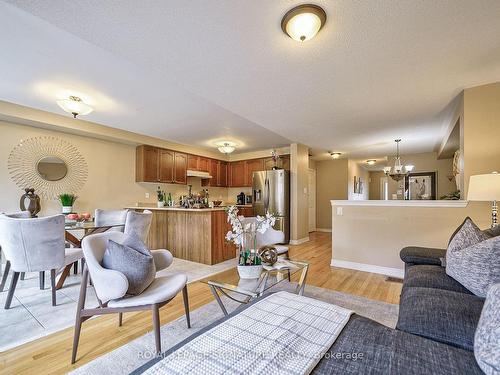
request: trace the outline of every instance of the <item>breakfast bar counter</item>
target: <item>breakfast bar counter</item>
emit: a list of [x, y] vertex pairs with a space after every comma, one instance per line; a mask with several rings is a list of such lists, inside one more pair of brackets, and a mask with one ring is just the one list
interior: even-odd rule
[[136, 206], [138, 207], [126, 207], [141, 212], [148, 209], [154, 213], [149, 234], [147, 240], [148, 247], [152, 249], [168, 249], [174, 257], [187, 260], [210, 265], [216, 264], [236, 257], [236, 246], [225, 241], [225, 235], [230, 230], [230, 226], [227, 222], [227, 215], [224, 207], [206, 208], [199, 209], [195, 208], [161, 207]]

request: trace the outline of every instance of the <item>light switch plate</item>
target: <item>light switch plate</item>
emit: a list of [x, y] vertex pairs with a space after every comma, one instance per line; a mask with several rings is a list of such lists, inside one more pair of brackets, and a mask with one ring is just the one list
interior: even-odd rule
[[341, 207], [337, 207], [336, 212], [337, 212], [337, 216], [342, 216], [343, 214], [343, 208]]
[[150, 198], [150, 193], [145, 193], [145, 198], [148, 199]]

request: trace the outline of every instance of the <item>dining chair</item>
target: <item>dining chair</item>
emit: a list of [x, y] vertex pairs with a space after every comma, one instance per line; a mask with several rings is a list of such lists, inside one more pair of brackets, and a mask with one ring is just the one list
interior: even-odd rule
[[[5, 267], [1, 282], [0, 283], [0, 291], [1, 293], [4, 289], [5, 284], [7, 279], [10, 268], [10, 263], [7, 259], [6, 262]], [[31, 213], [28, 211], [19, 211], [19, 212], [8, 214], [4, 213], [0, 213], [0, 215], [6, 215], [13, 218], [31, 218]], [[1, 270], [2, 257], [2, 253], [1, 242], [0, 244], [0, 272]], [[21, 279], [24, 279], [23, 275], [21, 275]]]
[[127, 213], [126, 217], [124, 229], [124, 233], [128, 235], [134, 234], [140, 238], [145, 243], [148, 236], [152, 220], [153, 214], [150, 210], [144, 210], [142, 213], [131, 210]]
[[[282, 244], [285, 240], [285, 236], [284, 232], [270, 227], [263, 233], [257, 232], [256, 238], [257, 248], [264, 246], [273, 246], [276, 250], [278, 255], [287, 258], [289, 251], [289, 247]], [[243, 217], [239, 217], [243, 224], [252, 223], [256, 222], [256, 217]]]
[[[191, 327], [190, 322], [186, 274], [180, 273], [165, 274], [159, 275], [158, 271], [163, 270], [171, 265], [173, 261], [173, 255], [168, 250], [151, 250], [157, 273], [154, 280], [141, 294], [132, 296], [126, 295], [129, 285], [126, 276], [118, 271], [102, 267], [101, 263], [109, 240], [122, 244], [127, 237], [124, 233], [108, 231], [103, 233], [89, 235], [83, 239], [82, 244], [83, 252], [86, 260], [83, 273], [76, 315], [73, 347], [71, 363], [75, 363], [82, 323], [95, 315], [114, 314], [118, 313], [118, 325], [122, 326], [122, 314], [129, 311], [151, 310], [152, 314], [156, 348], [157, 353], [161, 352], [160, 326], [159, 309], [170, 301], [182, 290], [188, 329]], [[85, 304], [87, 288], [87, 282], [89, 275], [92, 279], [99, 306], [94, 308], [85, 308]]]
[[78, 248], [65, 248], [65, 232], [64, 228], [65, 220], [64, 214], [40, 218], [21, 218], [14, 215], [0, 215], [0, 242], [13, 273], [4, 308], [9, 310], [19, 277], [21, 272], [39, 272], [40, 282], [40, 289], [44, 289], [45, 271], [50, 270], [52, 301], [52, 306], [56, 306], [56, 273], [64, 266], [75, 262], [82, 258], [83, 252]]
[[[126, 217], [129, 210], [127, 209], [114, 210], [110, 210], [96, 209], [94, 215], [95, 225], [99, 227], [110, 226], [125, 225]], [[111, 228], [110, 230], [123, 232], [125, 228], [121, 227], [117, 227], [115, 228]]]

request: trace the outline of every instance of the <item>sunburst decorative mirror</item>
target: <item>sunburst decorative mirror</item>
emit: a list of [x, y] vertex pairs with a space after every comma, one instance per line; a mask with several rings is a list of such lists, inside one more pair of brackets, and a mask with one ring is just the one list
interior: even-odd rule
[[15, 183], [22, 189], [29, 188], [34, 188], [39, 195], [47, 199], [52, 199], [62, 193], [76, 193], [85, 183], [87, 179], [88, 173], [87, 163], [76, 147], [64, 140], [53, 136], [42, 136], [25, 139], [21, 141], [11, 152], [8, 159], [8, 167], [10, 176]]

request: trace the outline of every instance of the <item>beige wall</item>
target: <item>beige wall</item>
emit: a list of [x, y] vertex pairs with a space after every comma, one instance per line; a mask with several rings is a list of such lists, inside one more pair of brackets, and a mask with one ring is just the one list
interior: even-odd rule
[[[370, 189], [369, 180], [369, 172], [358, 162], [354, 160], [349, 159], [348, 164], [348, 200], [369, 200], [369, 187]], [[361, 178], [363, 185], [363, 190], [361, 194], [355, 193], [354, 190], [354, 177]]]
[[[470, 204], [465, 208], [456, 208], [398, 207], [344, 206], [340, 203], [343, 212], [341, 216], [337, 215], [335, 206], [333, 210], [333, 231], [332, 236], [333, 242], [332, 265], [339, 261], [403, 270], [403, 263], [399, 257], [400, 250], [406, 246], [424, 246], [442, 248], [446, 248], [450, 236], [466, 216], [470, 216], [482, 228], [487, 228], [490, 224], [488, 215], [484, 215], [484, 206]], [[377, 272], [376, 268], [371, 271]]]
[[[451, 182], [447, 176], [452, 174], [453, 159], [437, 159], [437, 152], [432, 152], [430, 153], [409, 154], [400, 156], [404, 164], [411, 164], [415, 166], [414, 171], [415, 173], [424, 172], [437, 172], [437, 198], [457, 190], [454, 178]], [[380, 178], [384, 176], [383, 172], [373, 172], [369, 174], [371, 179], [370, 189], [374, 188], [379, 193], [370, 194], [370, 199], [380, 199]], [[392, 200], [392, 195], [397, 193], [398, 189], [404, 191], [404, 183], [399, 181], [399, 183], [390, 178], [389, 179], [389, 199]], [[390, 156], [388, 165], [392, 165], [394, 159]], [[403, 199], [402, 194], [399, 199]]]
[[316, 182], [317, 186], [316, 197], [316, 205], [317, 209], [316, 220], [316, 227], [320, 229], [332, 229], [332, 223], [330, 200], [348, 200], [347, 188], [348, 182], [348, 176], [347, 159], [338, 159], [336, 160], [316, 161]]
[[472, 88], [464, 90], [464, 137], [463, 141], [464, 155], [464, 181], [467, 190], [470, 175], [489, 173], [496, 171], [500, 172], [500, 83], [492, 84]]
[[308, 147], [304, 145], [295, 143], [291, 145], [291, 162], [290, 166], [291, 182], [291, 238], [292, 241], [302, 240], [308, 238], [309, 232], [308, 207], [308, 178], [309, 160]]
[[[119, 208], [140, 202], [151, 203], [156, 203], [156, 189], [158, 184], [135, 182], [135, 145], [121, 143], [58, 132], [26, 126], [0, 122], [1, 145], [0, 150], [0, 184], [1, 188], [0, 201], [0, 211], [10, 212], [19, 210], [19, 198], [23, 192], [10, 178], [7, 167], [7, 160], [10, 152], [21, 140], [31, 137], [47, 135], [55, 136], [69, 142], [76, 147], [85, 159], [88, 165], [88, 180], [77, 193], [78, 197], [75, 208], [78, 212], [92, 212], [97, 208]], [[52, 200], [42, 200], [42, 215], [60, 213], [59, 202]], [[176, 197], [187, 192], [187, 185], [162, 184], [162, 189], [171, 193]], [[209, 191], [213, 199], [221, 197], [225, 202], [227, 199], [227, 189], [221, 188], [210, 188]], [[197, 178], [189, 178], [188, 183], [192, 184], [194, 193], [201, 190], [201, 180]], [[149, 193], [151, 198], [145, 199], [145, 193]]]

